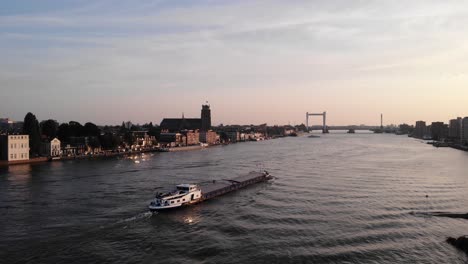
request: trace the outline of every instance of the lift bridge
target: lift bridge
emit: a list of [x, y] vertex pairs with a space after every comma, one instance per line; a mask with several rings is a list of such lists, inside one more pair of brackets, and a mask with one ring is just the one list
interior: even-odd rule
[[323, 120], [322, 134], [323, 133], [329, 133], [328, 129], [326, 125], [326, 112], [320, 113], [312, 113], [306, 112], [306, 122], [307, 132], [310, 132], [309, 121], [309, 117], [312, 116], [322, 116]]
[[[306, 112], [306, 128], [308, 133], [314, 129], [321, 129], [323, 134], [324, 133], [329, 133], [329, 130], [369, 130], [374, 132], [375, 133], [382, 133], [384, 129], [383, 124], [383, 114], [381, 114], [380, 118], [380, 122], [381, 122], [380, 126], [353, 125], [343, 126], [334, 126], [328, 127], [326, 123], [326, 118], [327, 114], [326, 112], [318, 113], [312, 113]], [[323, 121], [323, 125], [321, 126], [318, 125], [312, 126], [309, 123], [309, 117], [312, 116], [322, 116]]]

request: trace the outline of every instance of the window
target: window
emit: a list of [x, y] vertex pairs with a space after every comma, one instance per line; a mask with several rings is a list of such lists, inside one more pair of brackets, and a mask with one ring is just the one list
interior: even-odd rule
[[182, 200], [185, 201], [185, 199]]
[[175, 201], [171, 201], [171, 204], [175, 203], [173, 202]]
[[10, 159], [13, 159], [14, 156], [12, 155], [14, 154], [10, 154]]
[[180, 200], [177, 200], [177, 202], [180, 202]]
[[14, 153], [14, 158], [17, 159], [17, 155], [15, 154]]

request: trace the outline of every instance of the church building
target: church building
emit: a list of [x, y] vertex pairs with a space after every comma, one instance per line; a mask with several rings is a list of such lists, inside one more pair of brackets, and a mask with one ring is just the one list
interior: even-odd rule
[[161, 131], [167, 133], [174, 133], [186, 130], [191, 130], [195, 131], [198, 130], [202, 132], [205, 132], [211, 129], [211, 111], [209, 105], [202, 105], [201, 118], [185, 118], [183, 115], [182, 118], [164, 118], [160, 125]]

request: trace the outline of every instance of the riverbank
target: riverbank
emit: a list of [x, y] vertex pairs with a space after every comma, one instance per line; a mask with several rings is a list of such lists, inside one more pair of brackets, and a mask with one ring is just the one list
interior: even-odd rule
[[5, 167], [17, 165], [31, 164], [35, 164], [49, 162], [56, 162], [72, 160], [84, 160], [99, 159], [106, 158], [119, 157], [131, 155], [155, 152], [159, 152], [161, 150], [154, 148], [156, 149], [148, 149], [136, 151], [122, 152], [105, 152], [100, 154], [86, 155], [66, 156], [58, 158], [40, 157], [27, 160], [17, 161], [0, 161], [0, 167]]
[[451, 143], [436, 141], [430, 141], [426, 143], [429, 144], [433, 146], [438, 148], [441, 147], [449, 147], [455, 149], [464, 151], [468, 151], [468, 146], [466, 146], [461, 144], [455, 143]]
[[[210, 145], [204, 146], [200, 145], [188, 146], [165, 148], [158, 148], [146, 149], [137, 151], [119, 152], [115, 152], [107, 151], [102, 153], [89, 155], [80, 155], [66, 156], [54, 158], [46, 157], [40, 157], [27, 160], [17, 161], [0, 161], [0, 167], [4, 167], [16, 165], [33, 164], [49, 162], [54, 162], [72, 160], [86, 160], [107, 158], [127, 156], [130, 155], [136, 155], [145, 153], [160, 152], [176, 152], [189, 151], [200, 150], [214, 147], [218, 146], [222, 146], [222, 144], [216, 144], [214, 145]], [[235, 143], [240, 143], [244, 141], [240, 141]], [[250, 142], [249, 140], [244, 142]], [[234, 144], [233, 142], [228, 144]]]
[[181, 147], [165, 148], [161, 148], [160, 151], [163, 152], [176, 152], [185, 151], [200, 150], [206, 148], [208, 148], [208, 146], [203, 146], [198, 145], [194, 146], [185, 146]]
[[[234, 144], [239, 143], [254, 142], [258, 141], [248, 141], [240, 141], [232, 143], [217, 144], [211, 145], [201, 145], [185, 146], [177, 147], [163, 148], [157, 147], [157, 148], [138, 150], [139, 151], [118, 152], [106, 151], [102, 153], [87, 155], [65, 156], [53, 158], [49, 157], [40, 157], [27, 160], [19, 161], [0, 161], [0, 167], [10, 166], [17, 165], [32, 164], [48, 162], [52, 162], [72, 160], [85, 160], [118, 157], [145, 153], [158, 152], [176, 152], [189, 151], [200, 150], [213, 147]], [[285, 137], [270, 137], [272, 138], [267, 138], [261, 141], [276, 139]]]
[[49, 161], [49, 158], [45, 157], [40, 157], [36, 158], [33, 158], [28, 160], [12, 161], [0, 161], [0, 167], [2, 167], [14, 165], [19, 165], [30, 164], [41, 163]]

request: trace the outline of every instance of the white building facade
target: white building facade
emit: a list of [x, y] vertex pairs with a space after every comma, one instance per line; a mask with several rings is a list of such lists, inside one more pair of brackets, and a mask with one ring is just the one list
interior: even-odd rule
[[50, 142], [50, 153], [51, 157], [57, 157], [61, 155], [61, 143], [59, 139], [55, 138]]
[[2, 160], [13, 161], [18, 161], [29, 160], [29, 135], [4, 135], [0, 137], [1, 158]]
[[49, 142], [45, 142], [41, 143], [41, 155], [49, 157], [57, 157], [61, 156], [61, 143], [59, 139], [55, 138]]

